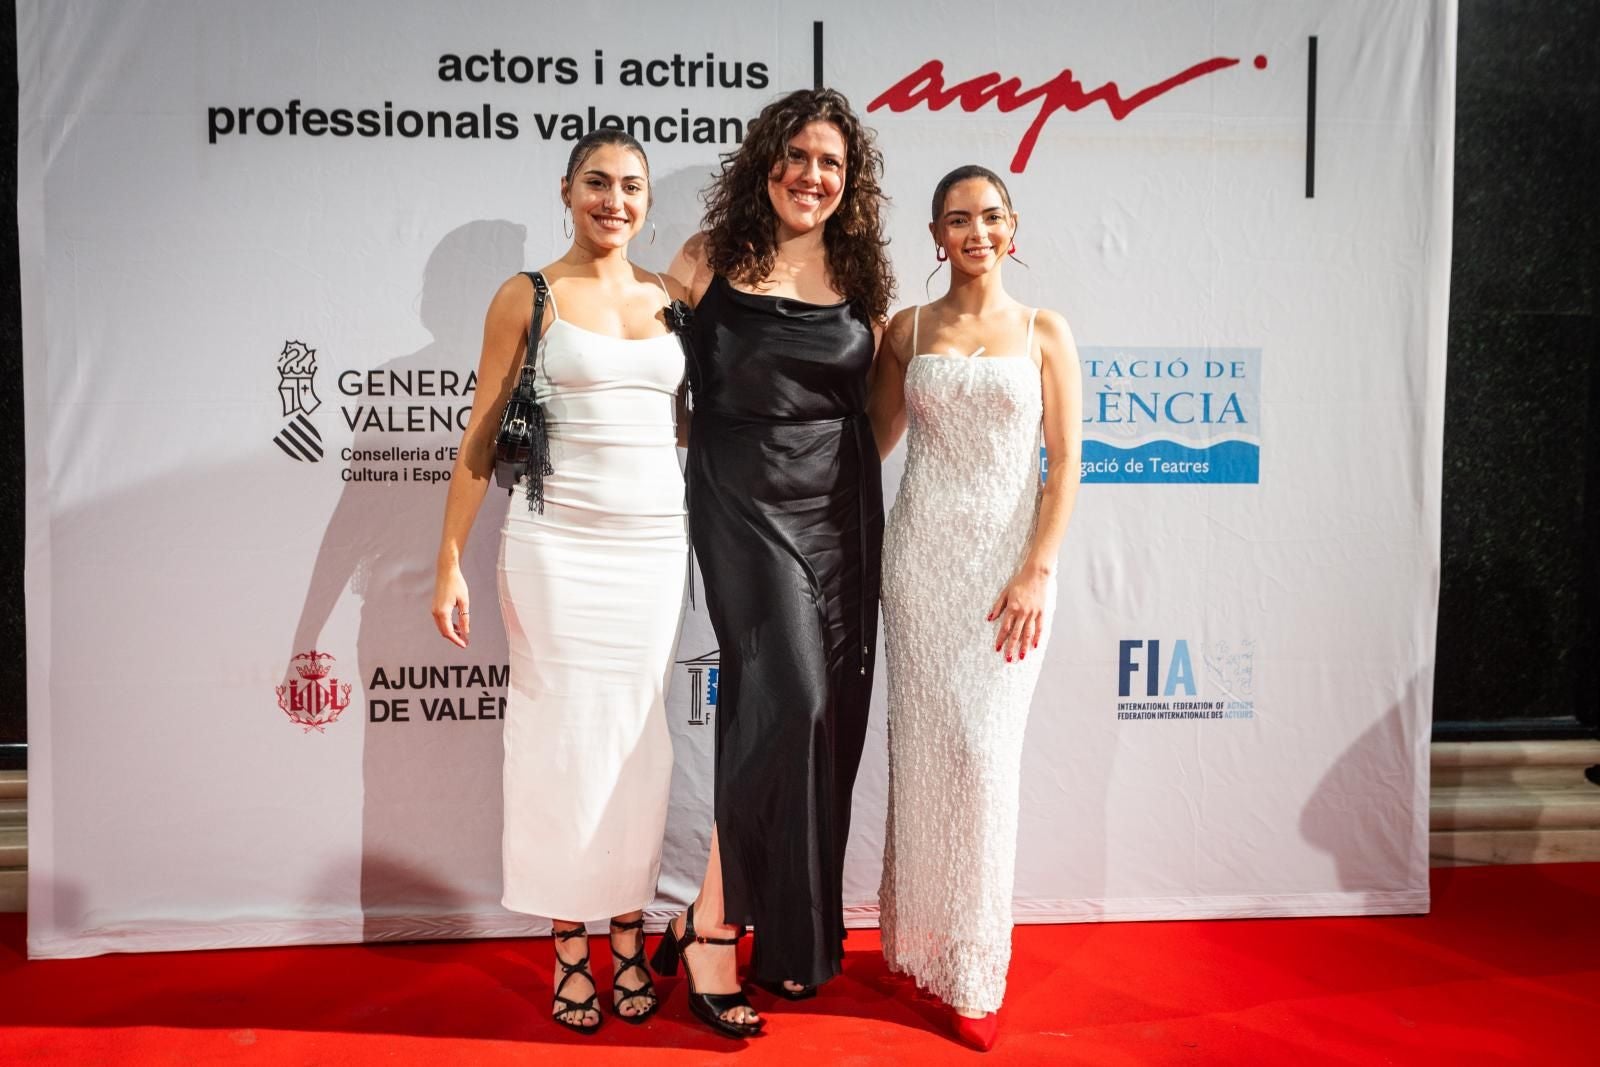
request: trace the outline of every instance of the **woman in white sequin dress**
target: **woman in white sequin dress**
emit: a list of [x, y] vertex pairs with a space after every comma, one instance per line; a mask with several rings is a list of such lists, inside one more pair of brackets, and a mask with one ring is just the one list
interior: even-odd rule
[[[1010, 957], [1013, 882], [1023, 734], [1054, 611], [1056, 557], [1072, 510], [1080, 475], [1081, 385], [1076, 349], [1065, 320], [1055, 312], [1026, 308], [1004, 292], [1001, 265], [1014, 248], [1017, 218], [1002, 180], [984, 167], [968, 166], [950, 173], [936, 187], [930, 226], [939, 258], [951, 264], [950, 292], [932, 304], [899, 312], [886, 331], [870, 409], [881, 454], [891, 451], [909, 424], [907, 462], [885, 534], [882, 593], [888, 659], [890, 791], [884, 872], [880, 895], [883, 951], [891, 968], [908, 974], [951, 1007], [956, 1036], [983, 1050], [993, 1045]], [[1041, 491], [1038, 467], [1041, 432], [1050, 474]]]

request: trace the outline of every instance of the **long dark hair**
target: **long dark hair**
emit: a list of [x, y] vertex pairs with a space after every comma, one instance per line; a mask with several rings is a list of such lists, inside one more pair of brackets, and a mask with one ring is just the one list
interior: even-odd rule
[[957, 168], [946, 174], [936, 185], [933, 195], [930, 220], [935, 223], [939, 222], [944, 210], [945, 201], [949, 191], [955, 184], [972, 179], [982, 179], [990, 183], [999, 194], [1007, 212], [1014, 213], [1012, 202], [1008, 189], [1000, 176], [988, 168], [975, 164], [968, 164]]
[[786, 159], [790, 139], [812, 121], [826, 121], [838, 128], [846, 144], [845, 181], [839, 205], [824, 225], [823, 240], [831, 282], [861, 315], [874, 322], [883, 321], [893, 300], [895, 285], [882, 234], [881, 209], [887, 198], [879, 185], [884, 163], [871, 131], [862, 125], [843, 95], [832, 89], [796, 90], [768, 104], [748, 127], [740, 149], [722, 156], [721, 171], [705, 195], [706, 210], [701, 227], [707, 235], [707, 263], [713, 271], [748, 286], [764, 282], [775, 264], [777, 216], [766, 191], [770, 173]]
[[564, 178], [569, 187], [579, 170], [593, 152], [604, 146], [615, 146], [629, 150], [636, 154], [644, 165], [647, 190], [650, 182], [649, 160], [639, 141], [623, 130], [607, 127], [601, 127], [586, 134], [575, 143], [570, 153]]

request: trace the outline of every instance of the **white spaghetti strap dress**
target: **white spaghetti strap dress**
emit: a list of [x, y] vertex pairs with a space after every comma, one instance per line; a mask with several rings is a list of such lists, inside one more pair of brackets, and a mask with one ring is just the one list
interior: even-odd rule
[[594, 333], [562, 320], [550, 294], [553, 319], [538, 346], [538, 389], [546, 401], [552, 473], [544, 479], [544, 513], [530, 509], [525, 492], [515, 493], [503, 528], [498, 591], [510, 649], [510, 684], [504, 724], [503, 906], [511, 910], [564, 920], [592, 920], [643, 908], [656, 893], [673, 758], [664, 704], [678, 632], [687, 561], [683, 482], [676, 451], [675, 398], [685, 370], [683, 352], [674, 334], [631, 340]]

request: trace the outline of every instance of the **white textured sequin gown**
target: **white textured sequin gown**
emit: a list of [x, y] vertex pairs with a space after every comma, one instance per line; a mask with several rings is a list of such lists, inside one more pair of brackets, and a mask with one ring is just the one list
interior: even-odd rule
[[664, 704], [678, 632], [687, 563], [684, 486], [676, 451], [675, 397], [684, 373], [684, 354], [674, 334], [631, 341], [587, 331], [556, 315], [539, 344], [538, 391], [546, 400], [552, 468], [544, 481], [545, 511], [536, 513], [519, 487], [506, 514], [500, 558], [500, 602], [510, 647], [510, 683], [503, 727], [504, 757], [503, 905], [509, 909], [557, 919], [589, 921], [645, 907], [655, 896], [674, 761]]
[[[890, 783], [884, 871], [880, 894], [883, 951], [888, 964], [949, 1004], [987, 1011], [1001, 1006], [1011, 952], [1012, 905], [1023, 734], [1055, 607], [1055, 580], [1048, 587], [1044, 633], [1025, 659], [1009, 663], [995, 649], [999, 621], [986, 621], [989, 610], [1024, 559], [1033, 535], [1040, 495], [1039, 452], [1042, 410], [1041, 370], [1028, 355], [963, 357], [918, 353], [914, 325], [913, 354], [906, 371], [907, 457], [899, 492], [887, 521], [883, 557], [882, 602], [886, 627]], [[1032, 352], [1033, 321], [1030, 317], [1026, 352]]]

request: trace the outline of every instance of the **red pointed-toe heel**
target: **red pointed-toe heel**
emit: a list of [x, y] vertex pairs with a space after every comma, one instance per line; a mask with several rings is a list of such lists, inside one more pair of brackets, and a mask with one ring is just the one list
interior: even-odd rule
[[998, 1022], [997, 1013], [991, 1011], [980, 1018], [969, 1018], [958, 1013], [951, 1009], [952, 1030], [959, 1041], [979, 1051], [986, 1052], [992, 1048], [998, 1035]]

